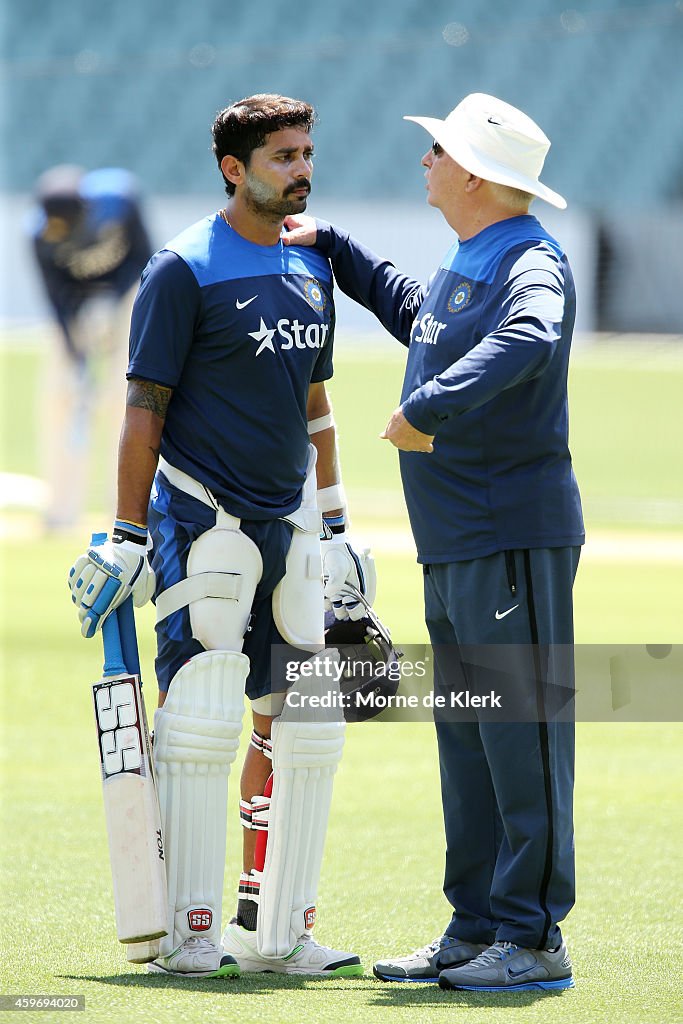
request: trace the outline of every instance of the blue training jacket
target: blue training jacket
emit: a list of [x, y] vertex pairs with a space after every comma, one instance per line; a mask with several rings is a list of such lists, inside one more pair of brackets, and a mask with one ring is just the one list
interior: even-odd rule
[[420, 563], [448, 562], [482, 557], [502, 550], [580, 545], [584, 540], [582, 511], [568, 444], [567, 370], [575, 313], [575, 292], [570, 266], [560, 246], [531, 214], [500, 221], [450, 249], [426, 289], [337, 228], [319, 221], [317, 246], [330, 256], [338, 287], [376, 315], [384, 327], [409, 349], [401, 400], [406, 419], [419, 430], [435, 436], [433, 453], [400, 452], [400, 469]]

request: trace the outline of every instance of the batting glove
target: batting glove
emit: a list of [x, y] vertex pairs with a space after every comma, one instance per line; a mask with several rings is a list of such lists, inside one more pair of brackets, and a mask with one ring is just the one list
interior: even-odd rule
[[141, 607], [153, 596], [155, 588], [155, 575], [148, 562], [146, 555], [147, 531], [132, 524], [116, 521], [112, 541], [105, 540], [92, 546], [86, 553], [78, 558], [69, 572], [68, 584], [72, 594], [72, 601], [77, 606], [82, 635], [87, 638], [93, 637], [109, 614], [131, 595], [136, 606]]
[[376, 576], [375, 563], [368, 547], [355, 551], [346, 533], [337, 533], [321, 538], [321, 549], [323, 570], [325, 611], [332, 610], [337, 620], [360, 619], [366, 614], [364, 605], [359, 601], [354, 589], [360, 592], [369, 604], [373, 604], [376, 593]]

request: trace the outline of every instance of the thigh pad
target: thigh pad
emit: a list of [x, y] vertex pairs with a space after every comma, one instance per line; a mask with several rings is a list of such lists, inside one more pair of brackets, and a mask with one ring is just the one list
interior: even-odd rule
[[263, 572], [263, 562], [257, 545], [240, 530], [238, 520], [218, 509], [216, 527], [205, 532], [192, 543], [188, 554], [186, 578], [173, 585], [156, 598], [157, 622], [174, 612], [188, 605], [192, 634], [208, 651], [217, 649], [241, 651], [256, 588]]

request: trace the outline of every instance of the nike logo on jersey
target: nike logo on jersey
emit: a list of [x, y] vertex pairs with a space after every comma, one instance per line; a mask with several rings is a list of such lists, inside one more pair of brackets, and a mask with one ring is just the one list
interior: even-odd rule
[[519, 607], [519, 604], [516, 604], [502, 613], [497, 610], [495, 614], [496, 621], [504, 618], [517, 608]]
[[244, 301], [236, 300], [235, 305], [238, 310], [240, 310], [246, 307], [258, 297], [258, 294]]
[[285, 318], [279, 319], [275, 328], [267, 328], [262, 316], [258, 331], [248, 332], [249, 336], [259, 343], [254, 357], [258, 357], [266, 348], [275, 353], [275, 345], [274, 340], [276, 336], [280, 339], [279, 346], [282, 350], [296, 349], [318, 349], [324, 346], [329, 330], [329, 325], [325, 324], [313, 323], [308, 325], [301, 323], [298, 319], [292, 320]]

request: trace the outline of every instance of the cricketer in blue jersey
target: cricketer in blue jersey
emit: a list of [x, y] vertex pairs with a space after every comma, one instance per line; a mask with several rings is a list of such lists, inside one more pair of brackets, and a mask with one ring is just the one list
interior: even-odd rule
[[[140, 275], [152, 252], [143, 218], [137, 182], [132, 174], [122, 168], [102, 168], [87, 172], [73, 165], [60, 165], [45, 172], [36, 185], [36, 206], [30, 215], [29, 232], [37, 266], [54, 319], [56, 337], [45, 364], [41, 403], [41, 449], [49, 495], [45, 519], [48, 529], [72, 528], [82, 512], [87, 488], [92, 420], [96, 415], [108, 424], [119, 416], [125, 392], [124, 376], [132, 301]], [[114, 478], [116, 447], [114, 437], [106, 454], [107, 477]]]
[[[185, 977], [228, 977], [246, 971], [345, 977], [363, 973], [357, 955], [319, 945], [311, 934], [334, 773], [344, 744], [343, 719], [308, 722], [289, 710], [272, 652], [283, 647], [317, 667], [309, 687], [325, 692], [337, 683], [324, 650], [324, 614], [359, 621], [365, 610], [357, 596], [374, 599], [374, 569], [369, 553], [356, 554], [349, 542], [332, 413], [324, 384], [333, 373], [334, 306], [328, 257], [314, 248], [285, 247], [282, 236], [284, 216], [304, 210], [311, 187], [314, 110], [303, 101], [262, 93], [221, 110], [213, 124], [213, 148], [228, 196], [226, 206], [185, 230], [152, 257], [144, 271], [132, 314], [127, 406], [120, 444], [118, 507], [112, 541], [93, 548], [74, 565], [70, 580], [84, 635], [91, 635], [128, 594], [139, 604], [155, 597], [159, 707], [155, 716], [154, 756], [166, 852], [169, 933], [147, 957], [151, 971]], [[240, 820], [245, 829], [237, 913], [220, 936], [226, 843], [227, 781], [241, 731], [245, 691], [251, 701], [253, 728], [241, 780]]]
[[61, 328], [65, 346], [74, 360], [81, 361], [86, 357], [88, 341], [75, 326], [79, 314], [87, 303], [98, 296], [121, 300], [137, 282], [151, 254], [151, 248], [140, 205], [138, 185], [133, 175], [121, 168], [103, 168], [87, 172], [70, 165], [61, 165], [46, 172], [39, 180], [36, 191], [38, 205], [32, 218], [31, 233], [35, 256], [54, 315]]
[[[432, 134], [434, 142], [422, 159], [429, 203], [440, 211], [458, 236], [425, 289], [340, 230], [319, 222], [292, 221], [292, 245], [312, 240], [330, 256], [338, 286], [369, 309], [409, 349], [401, 401], [382, 435], [398, 447], [407, 507], [423, 571], [426, 619], [435, 654], [435, 688], [447, 696], [492, 678], [480, 670], [490, 645], [504, 645], [505, 672], [518, 686], [519, 707], [534, 709], [513, 722], [482, 714], [463, 717], [436, 714], [447, 850], [444, 889], [454, 912], [442, 938], [415, 953], [377, 962], [375, 976], [386, 981], [438, 981], [441, 987], [486, 990], [571, 987], [573, 969], [558, 925], [574, 903], [572, 800], [574, 749], [573, 723], [558, 720], [547, 705], [551, 671], [546, 648], [567, 652], [573, 640], [572, 587], [584, 534], [580, 501], [568, 446], [567, 371], [575, 311], [574, 283], [564, 249], [527, 210], [535, 195], [563, 208], [566, 202], [538, 180], [550, 142], [530, 118], [494, 97], [473, 93], [444, 120], [412, 117]], [[571, 694], [571, 666], [564, 657], [562, 678]]]

